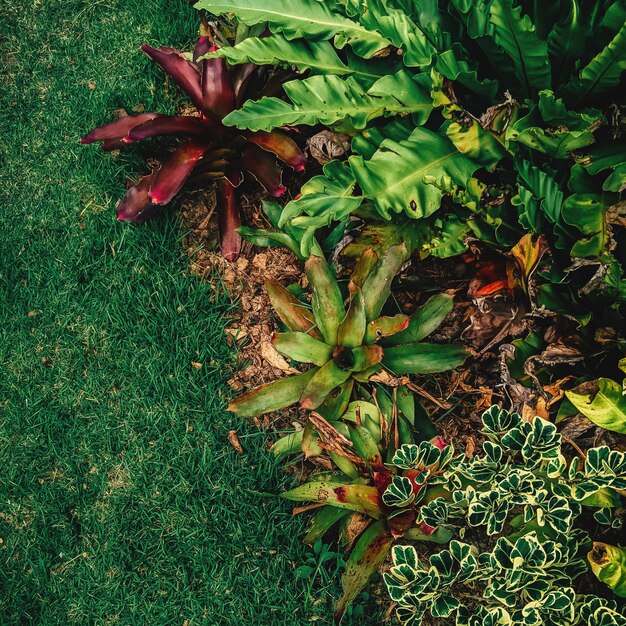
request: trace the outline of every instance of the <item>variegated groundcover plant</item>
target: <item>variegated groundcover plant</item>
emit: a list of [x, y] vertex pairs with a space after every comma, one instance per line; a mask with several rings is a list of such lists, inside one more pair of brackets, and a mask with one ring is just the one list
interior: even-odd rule
[[[194, 107], [177, 116], [141, 112], [92, 130], [82, 142], [102, 141], [106, 150], [165, 135], [184, 139], [173, 152], [158, 146], [164, 161], [130, 188], [117, 209], [120, 220], [141, 221], [172, 200], [187, 183], [216, 185], [222, 253], [230, 261], [238, 255], [243, 238], [258, 246], [284, 246], [305, 265], [302, 283], [285, 286], [270, 276], [265, 284], [279, 327], [271, 343], [299, 372], [241, 394], [228, 407], [242, 419], [297, 406], [299, 424], [272, 445], [277, 458], [306, 458], [323, 467], [282, 497], [317, 510], [305, 540], [313, 545], [331, 532], [349, 554], [335, 615], [339, 622], [376, 570], [383, 569], [385, 584], [401, 624], [441, 623], [468, 626], [625, 626], [626, 619], [615, 599], [626, 597], [626, 549], [612, 542], [621, 526], [626, 492], [626, 455], [622, 448], [565, 446], [557, 424], [493, 407], [482, 415], [481, 444], [471, 458], [441, 437], [414, 391], [425, 392], [413, 379], [462, 367], [470, 353], [462, 344], [432, 337], [453, 309], [454, 289], [431, 288], [411, 316], [402, 312], [393, 290], [410, 261], [467, 255], [477, 247], [507, 260], [491, 279], [486, 291], [522, 298], [531, 317], [554, 320], [549, 332], [561, 331], [583, 348], [578, 368], [557, 382], [576, 380], [559, 395], [558, 418], [579, 413], [606, 430], [626, 435], [626, 385], [614, 378], [626, 369], [625, 353], [626, 175], [626, 0], [280, 0], [200, 0], [202, 34], [191, 53], [147, 46], [143, 50], [185, 91]], [[263, 201], [266, 228], [241, 227], [236, 189], [250, 173], [273, 197], [289, 196], [277, 159], [298, 173], [313, 162], [306, 157], [305, 140], [321, 130], [337, 138], [342, 147], [285, 202]], [[503, 355], [513, 381], [544, 384], [546, 373], [527, 370], [526, 364], [546, 348], [550, 334], [533, 332], [512, 341], [516, 356]], [[583, 368], [585, 352], [593, 358], [592, 368]]]
[[[469, 460], [464, 454], [454, 456], [437, 478], [446, 493], [423, 504], [419, 510], [417, 521], [452, 532], [456, 537], [447, 548], [426, 558], [420, 558], [414, 546], [398, 546], [393, 549], [393, 566], [385, 575], [385, 581], [401, 622], [413, 626], [420, 625], [425, 614], [462, 626], [485, 624], [561, 625], [626, 624], [615, 603], [576, 592], [575, 580], [587, 570], [589, 561], [597, 575], [609, 583], [620, 595], [624, 595], [623, 550], [592, 543], [588, 533], [575, 526], [585, 507], [590, 507], [598, 524], [614, 524], [613, 511], [621, 506], [620, 495], [626, 488], [626, 454], [612, 450], [606, 446], [589, 449], [583, 463], [577, 458], [567, 463], [561, 451], [561, 437], [554, 424], [537, 417], [525, 422], [519, 415], [494, 407], [483, 414], [484, 455]], [[401, 446], [392, 461], [408, 469], [419, 468], [419, 449], [414, 446]], [[388, 490], [402, 491], [410, 497], [410, 485], [402, 477], [395, 477]]]

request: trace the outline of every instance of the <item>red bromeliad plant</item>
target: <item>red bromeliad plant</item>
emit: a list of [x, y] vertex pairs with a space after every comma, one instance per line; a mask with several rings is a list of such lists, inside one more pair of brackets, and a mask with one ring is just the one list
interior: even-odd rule
[[148, 113], [125, 117], [92, 130], [80, 142], [86, 144], [102, 141], [104, 150], [119, 149], [128, 144], [155, 137], [172, 136], [183, 138], [184, 142], [166, 157], [161, 164], [129, 189], [117, 208], [117, 216], [122, 221], [141, 222], [149, 218], [161, 207], [168, 204], [188, 181], [217, 180], [218, 188], [217, 195], [221, 252], [227, 260], [234, 260], [240, 251], [241, 238], [237, 230], [241, 222], [235, 189], [249, 172], [272, 196], [280, 197], [286, 190], [282, 183], [282, 168], [277, 162], [275, 156], [298, 172], [305, 168], [306, 158], [293, 140], [281, 132], [243, 132], [226, 126], [221, 122], [225, 116], [242, 105], [250, 95], [259, 96], [260, 69], [252, 63], [230, 69], [223, 59], [206, 57], [217, 49], [208, 36], [200, 36], [191, 56], [169, 47], [153, 48], [144, 44], [141, 49], [165, 71], [190, 98], [198, 111], [198, 115], [167, 115]]

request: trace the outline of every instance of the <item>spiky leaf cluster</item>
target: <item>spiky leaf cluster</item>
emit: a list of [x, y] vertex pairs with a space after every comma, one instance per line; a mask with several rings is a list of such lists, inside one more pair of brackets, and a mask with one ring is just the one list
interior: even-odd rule
[[[363, 409], [361, 423], [346, 427], [351, 416], [344, 415], [344, 423], [336, 423], [335, 437], [341, 438], [344, 432], [348, 447], [329, 454], [341, 472], [313, 476], [311, 480], [283, 494], [284, 499], [299, 502], [314, 502], [324, 505], [316, 514], [306, 540], [312, 544], [335, 524], [340, 523], [340, 536], [347, 532], [352, 523], [366, 526], [366, 530], [357, 538], [347, 560], [347, 569], [343, 578], [343, 594], [336, 607], [336, 615], [340, 617], [380, 565], [396, 540], [402, 537], [440, 543], [446, 543], [452, 536], [445, 528], [437, 529], [416, 521], [419, 509], [426, 500], [433, 497], [432, 489], [444, 481], [442, 476], [455, 456], [452, 446], [443, 444], [440, 438], [415, 444], [405, 444], [398, 450], [389, 463], [383, 463], [384, 446], [380, 436], [380, 421], [376, 426], [378, 433], [367, 422], [365, 402], [358, 402], [358, 409]], [[404, 402], [404, 415], [398, 419], [411, 418]], [[406, 440], [407, 434], [402, 430], [402, 438]], [[385, 420], [382, 411], [379, 420]]]
[[[372, 375], [384, 369], [394, 374], [429, 373], [449, 370], [461, 364], [467, 356], [465, 349], [457, 344], [431, 344], [420, 341], [433, 331], [443, 318], [434, 326], [424, 317], [424, 309], [419, 310], [411, 317], [401, 314], [390, 316], [382, 316], [383, 308], [391, 292], [391, 282], [409, 257], [406, 245], [392, 246], [380, 255], [370, 249], [363, 253], [353, 271], [345, 301], [334, 272], [317, 247], [317, 254], [312, 254], [304, 266], [311, 293], [310, 309], [274, 280], [267, 280], [266, 288], [275, 311], [288, 330], [273, 336], [273, 346], [288, 359], [313, 366], [306, 372], [270, 383], [245, 393], [231, 403], [229, 409], [241, 416], [252, 416], [280, 409], [298, 402], [304, 408], [317, 410], [328, 419], [338, 419], [347, 408], [355, 382], [367, 382]], [[449, 296], [442, 297], [451, 303]]]

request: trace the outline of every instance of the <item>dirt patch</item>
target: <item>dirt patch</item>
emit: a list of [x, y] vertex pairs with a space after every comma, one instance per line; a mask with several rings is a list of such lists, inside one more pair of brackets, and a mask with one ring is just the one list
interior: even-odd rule
[[[233, 391], [237, 393], [297, 372], [272, 346], [271, 337], [276, 328], [275, 316], [264, 288], [265, 278], [270, 275], [285, 285], [302, 281], [302, 272], [294, 255], [283, 248], [257, 248], [244, 241], [240, 257], [233, 263], [226, 261], [219, 253], [215, 194], [213, 190], [201, 190], [188, 193], [180, 212], [186, 234], [184, 245], [189, 256], [192, 271], [201, 278], [207, 280], [214, 278], [217, 272], [238, 308], [227, 330], [228, 342], [238, 347], [237, 359], [232, 378], [228, 382]], [[241, 199], [243, 223], [260, 228], [271, 228], [260, 208], [259, 199], [244, 194]], [[274, 420], [265, 418], [264, 425], [268, 425]]]

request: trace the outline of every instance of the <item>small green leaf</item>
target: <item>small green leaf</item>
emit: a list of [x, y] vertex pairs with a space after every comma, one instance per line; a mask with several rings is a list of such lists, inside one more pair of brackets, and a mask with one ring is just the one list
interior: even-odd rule
[[361, 290], [357, 288], [353, 291], [345, 318], [342, 321], [337, 332], [337, 344], [353, 348], [361, 345], [365, 336], [366, 326], [366, 322], [365, 301]]
[[469, 354], [462, 345], [454, 344], [441, 344], [413, 343], [385, 348], [382, 364], [393, 373], [398, 375], [411, 373], [418, 374], [435, 373], [453, 369], [463, 363]]
[[305, 264], [305, 271], [312, 290], [312, 305], [314, 317], [326, 343], [332, 346], [336, 345], [338, 328], [346, 313], [342, 297], [334, 273], [329, 265], [323, 257], [312, 255]]
[[453, 306], [453, 298], [450, 294], [441, 293], [431, 297], [410, 316], [408, 327], [403, 332], [393, 335], [384, 341], [383, 344], [388, 346], [419, 342], [437, 329], [452, 310]]
[[322, 339], [321, 335], [317, 329], [316, 325], [312, 312], [299, 300], [281, 284], [270, 276], [265, 282], [264, 287], [270, 299], [272, 306], [281, 320], [290, 330], [302, 332], [306, 333], [317, 339]]
[[320, 368], [316, 368], [314, 375], [308, 379], [308, 383], [302, 392], [300, 398], [300, 404], [303, 408], [312, 410], [318, 408], [326, 398], [336, 387], [340, 387], [350, 376], [350, 372], [342, 369], [331, 359]]
[[281, 437], [275, 442], [270, 449], [276, 457], [281, 457], [301, 451], [304, 430], [300, 430]]
[[391, 293], [392, 281], [409, 258], [410, 254], [406, 245], [402, 243], [391, 247], [382, 253], [376, 264], [364, 280], [362, 287], [366, 317], [368, 321], [378, 318]]
[[288, 332], [274, 334], [272, 338], [272, 342], [275, 348], [284, 356], [302, 363], [312, 363], [319, 366], [323, 365], [332, 357], [332, 347], [302, 332]]
[[349, 510], [329, 505], [321, 508], [313, 517], [310, 528], [304, 538], [304, 542], [309, 545], [315, 544], [317, 540], [321, 539], [332, 526], [343, 518], [350, 514]]

